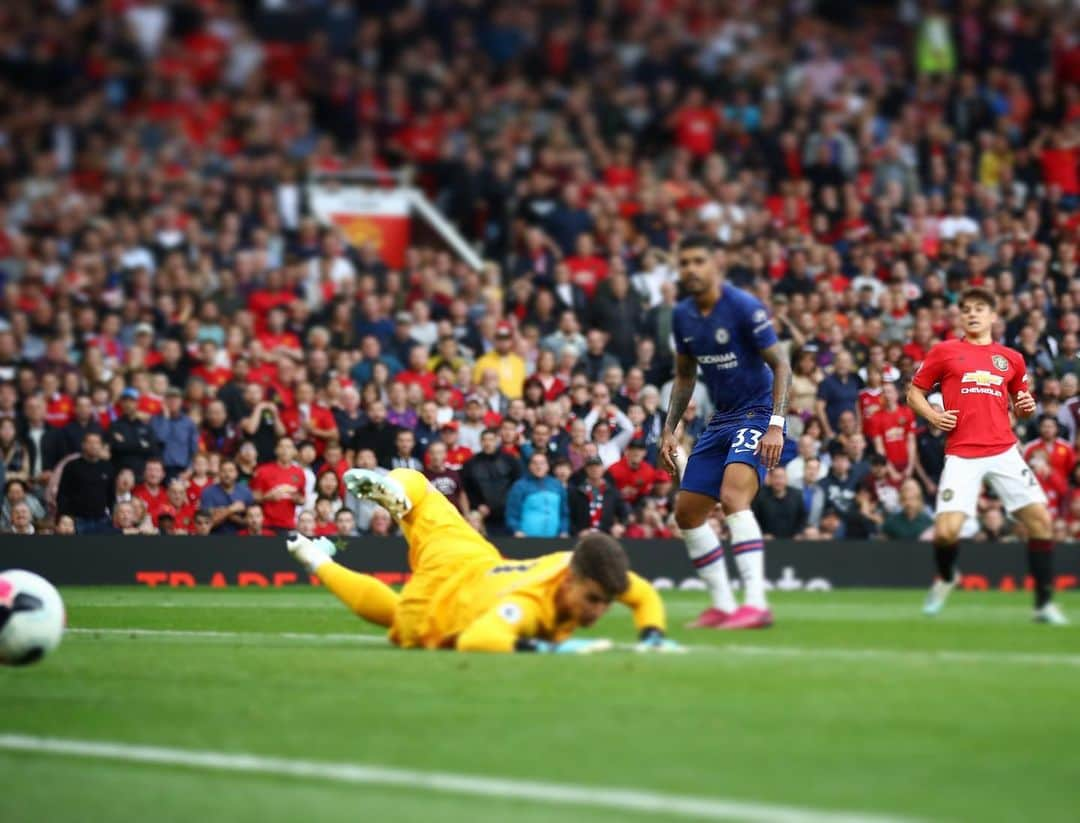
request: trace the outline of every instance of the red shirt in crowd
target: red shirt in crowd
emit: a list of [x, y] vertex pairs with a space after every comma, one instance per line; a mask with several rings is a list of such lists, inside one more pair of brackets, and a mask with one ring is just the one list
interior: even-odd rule
[[1047, 184], [1060, 186], [1062, 192], [1065, 196], [1080, 194], [1080, 175], [1078, 175], [1077, 166], [1080, 159], [1080, 151], [1074, 148], [1043, 148], [1040, 158], [1044, 179]]
[[133, 488], [132, 495], [143, 501], [146, 505], [147, 511], [156, 526], [158, 517], [162, 509], [168, 505], [168, 498], [164, 486], [159, 486], [156, 493], [152, 491], [144, 484], [139, 484]]
[[675, 116], [676, 143], [697, 157], [703, 157], [713, 152], [716, 146], [715, 135], [720, 119], [716, 112], [708, 107], [688, 107], [677, 112]]
[[212, 479], [207, 477], [200, 481], [193, 477], [188, 480], [186, 491], [186, 495], [189, 503], [198, 508], [202, 492], [212, 484]]
[[872, 417], [884, 408], [881, 388], [865, 388], [859, 391], [858, 399], [860, 414], [863, 421], [864, 432], [868, 437], [872, 436], [870, 430], [870, 421]]
[[257, 334], [265, 330], [267, 317], [271, 309], [278, 307], [288, 307], [296, 297], [290, 290], [279, 290], [271, 291], [263, 289], [252, 291], [248, 299], [248, 307], [255, 319]]
[[[190, 502], [177, 509], [169, 503], [162, 507], [159, 516], [167, 513], [173, 515], [175, 524], [174, 533], [194, 534], [194, 517], [197, 510], [197, 505]], [[157, 525], [157, 518], [155, 518], [155, 525]]]
[[423, 392], [425, 399], [433, 399], [436, 380], [436, 375], [428, 371], [417, 372], [410, 369], [407, 369], [400, 372], [393, 378], [395, 382], [402, 383], [407, 387], [411, 385], [419, 385]]
[[624, 500], [628, 503], [633, 504], [640, 498], [650, 494], [657, 479], [658, 470], [643, 460], [635, 470], [629, 463], [625, 455], [619, 461], [609, 467], [608, 471]]
[[460, 472], [465, 464], [473, 455], [472, 450], [462, 445], [458, 445], [453, 447], [448, 448], [445, 463], [445, 467], [451, 471]]
[[910, 356], [915, 363], [919, 363], [925, 358], [927, 350], [919, 343], [913, 340], [905, 344], [902, 348], [903, 354]]
[[302, 348], [298, 337], [292, 332], [286, 331], [276, 334], [266, 331], [257, 335], [257, 339], [266, 352], [270, 352], [279, 347], [284, 347], [298, 351]]
[[601, 257], [595, 255], [587, 256], [575, 256], [565, 258], [565, 263], [571, 275], [571, 281], [582, 289], [587, 299], [592, 299], [598, 286], [608, 276], [608, 263]]
[[[265, 495], [278, 486], [285, 485], [291, 486], [295, 492], [302, 494], [307, 486], [303, 470], [297, 465], [282, 466], [276, 462], [262, 464], [258, 466], [251, 480], [250, 487], [253, 494], [258, 493]], [[296, 502], [291, 497], [273, 500], [264, 498], [261, 504], [263, 509], [265, 526], [271, 529], [294, 529], [296, 525]]]
[[219, 388], [227, 383], [232, 378], [232, 373], [230, 369], [221, 366], [207, 367], [204, 365], [199, 365], [192, 369], [191, 376], [201, 378], [209, 387]]
[[162, 414], [164, 409], [163, 398], [159, 396], [145, 392], [139, 395], [136, 408], [138, 412], [152, 417]]
[[344, 475], [351, 467], [350, 463], [343, 458], [334, 463], [324, 462], [323, 466], [318, 475], [320, 475], [332, 470], [339, 480], [339, 493], [343, 495], [342, 479]]
[[1044, 474], [1035, 473], [1040, 485], [1047, 497], [1049, 511], [1052, 517], [1056, 518], [1060, 516], [1063, 508], [1069, 496], [1069, 491], [1067, 481], [1055, 471], [1049, 471]]
[[1067, 481], [1077, 462], [1075, 449], [1062, 439], [1056, 439], [1049, 445], [1040, 438], [1025, 445], [1023, 451], [1024, 460], [1029, 463], [1036, 454], [1044, 455], [1053, 473]]
[[45, 419], [48, 425], [55, 427], [64, 427], [73, 419], [74, 405], [72, 398], [65, 394], [57, 392], [46, 400], [46, 408]]
[[[284, 409], [280, 414], [281, 421], [290, 437], [295, 437], [300, 430], [303, 423], [307, 419], [316, 428], [324, 430], [332, 429], [336, 430], [336, 422], [330, 409], [314, 403], [309, 405], [306, 413], [298, 406], [292, 406]], [[310, 439], [315, 446], [317, 453], [321, 458], [327, 443], [325, 438], [310, 436], [302, 439]]]
[[883, 408], [868, 421], [867, 428], [867, 435], [874, 438], [881, 437], [883, 441], [884, 454], [888, 462], [901, 472], [907, 467], [912, 457], [908, 449], [908, 436], [915, 433], [916, 427], [915, 414], [908, 408], [901, 405], [891, 411]]

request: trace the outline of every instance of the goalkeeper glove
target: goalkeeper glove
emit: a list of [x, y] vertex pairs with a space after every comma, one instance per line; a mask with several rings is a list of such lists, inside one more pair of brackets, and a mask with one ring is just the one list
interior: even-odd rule
[[648, 627], [640, 632], [639, 641], [634, 647], [634, 651], [642, 653], [686, 653], [686, 648], [666, 636], [663, 631], [655, 627]]

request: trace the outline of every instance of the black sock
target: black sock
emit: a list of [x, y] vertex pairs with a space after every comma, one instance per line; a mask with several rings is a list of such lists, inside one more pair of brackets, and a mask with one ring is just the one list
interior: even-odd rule
[[1028, 539], [1028, 563], [1030, 573], [1034, 581], [1035, 607], [1039, 609], [1046, 605], [1052, 598], [1053, 590], [1053, 540]]
[[939, 576], [942, 581], [949, 583], [953, 582], [958, 552], [958, 543], [944, 544], [940, 544], [934, 543], [934, 557], [937, 570]]

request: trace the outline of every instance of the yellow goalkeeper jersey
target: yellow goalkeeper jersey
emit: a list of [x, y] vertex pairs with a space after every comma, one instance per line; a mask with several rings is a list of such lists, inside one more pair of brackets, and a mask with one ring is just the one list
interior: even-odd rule
[[[492, 561], [486, 558], [464, 566], [442, 582], [431, 595], [420, 636], [423, 645], [430, 648], [445, 647], [477, 651], [508, 651], [514, 649], [519, 638], [536, 638], [557, 643], [567, 639], [578, 626], [574, 620], [558, 618], [555, 595], [570, 569], [571, 552], [565, 551], [532, 559]], [[666, 629], [665, 613], [660, 597], [650, 584], [638, 575], [630, 573], [630, 587], [618, 600], [632, 609], [635, 623], [639, 629], [650, 627]]]

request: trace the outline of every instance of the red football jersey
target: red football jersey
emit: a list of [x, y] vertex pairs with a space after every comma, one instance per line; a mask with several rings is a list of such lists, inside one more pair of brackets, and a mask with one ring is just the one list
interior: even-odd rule
[[889, 411], [883, 407], [868, 421], [866, 433], [871, 437], [882, 436], [886, 460], [898, 470], [904, 470], [910, 461], [907, 439], [909, 434], [914, 434], [916, 425], [915, 415], [908, 407], [898, 406], [895, 410]]
[[1002, 453], [1017, 442], [1010, 425], [1009, 399], [1029, 387], [1024, 359], [1018, 352], [998, 344], [976, 345], [963, 340], [950, 340], [934, 345], [913, 378], [911, 383], [923, 391], [930, 391], [940, 383], [945, 409], [958, 411], [956, 428], [947, 434], [946, 453], [969, 458], [990, 456]]
[[1023, 449], [1023, 455], [1026, 462], [1030, 463], [1034, 455], [1040, 453], [1045, 456], [1051, 469], [1063, 479], [1067, 481], [1072, 472], [1077, 460], [1074, 449], [1065, 440], [1057, 439], [1049, 446], [1040, 438], [1025, 445]]
[[870, 429], [870, 421], [878, 412], [884, 408], [884, 402], [882, 398], [882, 388], [863, 388], [858, 395], [858, 400], [859, 408], [863, 422], [864, 432], [867, 436], [872, 436]]
[[473, 456], [473, 452], [469, 448], [459, 445], [448, 449], [445, 464], [446, 468], [451, 470], [460, 472], [467, 461]]
[[232, 372], [230, 369], [218, 366], [208, 368], [204, 365], [200, 365], [193, 368], [190, 375], [201, 378], [207, 385], [216, 389], [220, 388], [232, 378]]
[[1066, 480], [1055, 472], [1051, 471], [1044, 476], [1035, 475], [1047, 498], [1047, 507], [1054, 518], [1061, 516], [1064, 503], [1068, 497], [1068, 486]]
[[159, 486], [156, 493], [150, 491], [148, 487], [144, 484], [138, 484], [132, 490], [132, 495], [142, 500], [146, 505], [147, 511], [156, 526], [158, 517], [161, 511], [168, 503], [168, 497], [166, 492], [164, 486]]
[[65, 427], [74, 417], [74, 402], [68, 395], [57, 392], [46, 400], [46, 414], [45, 418], [48, 425], [60, 428]]
[[212, 484], [213, 480], [207, 477], [200, 481], [193, 477], [188, 480], [186, 491], [187, 501], [193, 506], [197, 507], [200, 502], [202, 492]]
[[632, 468], [625, 457], [612, 465], [608, 469], [624, 501], [630, 504], [634, 503], [640, 498], [651, 494], [657, 475], [657, 471], [652, 465], [643, 461], [636, 470]]
[[[296, 464], [284, 467], [275, 462], [258, 465], [250, 484], [250, 491], [266, 493], [279, 485], [288, 484], [301, 493], [305, 491], [306, 479], [303, 470]], [[269, 528], [294, 529], [296, 525], [296, 503], [288, 498], [276, 500], [265, 500], [262, 504], [265, 525]]]
[[164, 410], [163, 398], [148, 392], [140, 395], [137, 404], [137, 411], [153, 417], [162, 414]]

